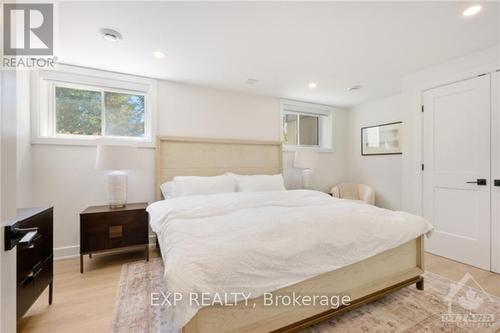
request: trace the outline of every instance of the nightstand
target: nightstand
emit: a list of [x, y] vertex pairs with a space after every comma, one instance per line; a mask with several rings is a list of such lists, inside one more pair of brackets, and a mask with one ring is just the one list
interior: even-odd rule
[[116, 249], [144, 246], [145, 252], [146, 260], [149, 261], [148, 213], [146, 211], [147, 203], [132, 203], [126, 205], [124, 208], [112, 209], [108, 206], [91, 206], [84, 210], [80, 215], [80, 272], [83, 273], [83, 256], [87, 254], [92, 258], [92, 253], [103, 252]]

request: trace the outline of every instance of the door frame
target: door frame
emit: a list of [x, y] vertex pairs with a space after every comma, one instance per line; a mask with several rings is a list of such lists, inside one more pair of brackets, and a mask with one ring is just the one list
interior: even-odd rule
[[[419, 95], [418, 100], [419, 104], [415, 112], [409, 113], [415, 125], [414, 128], [418, 137], [415, 141], [418, 153], [417, 160], [418, 164], [417, 166], [420, 173], [419, 177], [416, 177], [416, 200], [413, 212], [423, 216], [424, 197], [423, 183], [424, 185], [424, 173], [421, 167], [424, 163], [424, 123], [423, 119], [425, 111], [423, 108], [424, 102], [424, 93], [429, 90], [456, 83], [484, 75], [491, 75], [490, 84], [490, 88], [492, 85], [492, 78], [494, 73], [500, 71], [500, 62], [478, 67], [474, 69], [445, 78], [423, 84], [417, 85], [413, 88], [413, 93]], [[493, 263], [494, 258], [493, 253], [495, 251], [500, 251], [500, 245], [494, 250], [495, 242], [491, 238], [490, 261], [490, 270], [495, 267]], [[490, 112], [493, 112], [493, 104], [490, 102]], [[490, 232], [493, 227], [494, 221], [491, 220]], [[492, 103], [493, 94], [491, 94], [490, 100]], [[493, 237], [492, 232], [490, 237]], [[493, 117], [490, 118], [492, 122]]]
[[17, 113], [17, 72], [13, 70], [11, 71], [3, 71], [0, 75], [0, 184], [0, 204], [1, 208], [0, 215], [0, 267], [0, 310], [0, 332], [12, 333], [16, 332], [16, 249], [6, 251], [3, 237], [4, 229], [4, 225], [15, 218], [16, 212], [16, 187], [17, 180], [16, 173], [17, 157], [16, 151], [17, 129], [16, 115]]
[[[429, 239], [429, 250], [433, 253], [490, 271], [491, 267], [492, 246], [491, 242], [492, 234], [491, 230], [492, 224], [491, 213], [493, 208], [491, 204], [492, 187], [491, 152], [492, 140], [491, 125], [492, 121], [491, 92], [491, 75], [488, 73], [424, 91], [422, 104], [425, 109], [422, 113], [422, 158], [425, 165], [421, 173], [423, 195], [422, 202], [423, 216], [429, 219], [435, 226], [435, 235]], [[466, 143], [467, 149], [472, 155], [459, 154], [465, 163], [472, 158], [479, 158], [478, 163], [474, 163], [467, 169], [460, 168], [458, 160], [457, 170], [450, 166], [441, 168], [436, 163], [433, 156], [437, 157], [436, 153], [439, 146], [435, 139], [438, 132], [446, 133], [449, 124], [452, 119], [439, 117], [439, 110], [449, 112], [454, 110], [450, 105], [440, 108], [434, 103], [443, 98], [452, 103], [456, 97], [463, 99], [462, 93], [468, 94], [467, 108], [461, 110], [462, 120], [461, 125], [469, 127], [476, 143]], [[474, 214], [475, 228], [464, 233], [445, 228], [438, 228], [439, 212], [451, 215], [456, 201], [445, 200], [442, 207], [435, 202], [438, 188], [448, 192], [442, 199], [459, 194], [467, 196], [467, 203], [463, 204], [471, 208], [466, 211]], [[479, 110], [477, 117], [479, 121], [471, 125], [463, 116], [470, 117], [475, 107]], [[486, 178], [488, 186], [480, 186], [466, 183], [480, 178]], [[457, 220], [451, 220], [453, 225], [470, 225], [469, 219], [463, 220], [460, 216], [456, 216]], [[448, 133], [447, 135], [459, 135], [459, 132]], [[450, 219], [440, 221], [444, 223]], [[441, 119], [438, 124], [436, 119]], [[440, 151], [446, 156], [446, 152]]]
[[[491, 176], [492, 182], [496, 179], [500, 179], [500, 153], [497, 151], [500, 146], [500, 95], [496, 89], [495, 91], [496, 86], [500, 86], [500, 69], [491, 74], [490, 80], [491, 86], [491, 118], [492, 122], [491, 127]], [[491, 204], [492, 208], [491, 215], [491, 271], [495, 272], [500, 274], [500, 209], [495, 204], [500, 198], [500, 188], [492, 185], [491, 198]], [[498, 149], [495, 150], [494, 147]]]

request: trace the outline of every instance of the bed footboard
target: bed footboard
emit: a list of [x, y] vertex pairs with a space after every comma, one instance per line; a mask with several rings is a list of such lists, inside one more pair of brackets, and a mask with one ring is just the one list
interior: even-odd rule
[[204, 333], [237, 332], [246, 333], [269, 332], [294, 332], [382, 297], [388, 293], [415, 283], [418, 289], [423, 289], [423, 279], [421, 275], [424, 271], [423, 236], [418, 238], [393, 249], [384, 252], [357, 263], [312, 278], [288, 287], [272, 292], [273, 296], [293, 294], [310, 295], [349, 296], [351, 300], [350, 304], [333, 309], [331, 306], [318, 305], [312, 306], [287, 306], [279, 305], [273, 306], [265, 305], [263, 297], [252, 300], [249, 305], [241, 304], [231, 307], [211, 306], [201, 309], [183, 329], [182, 333]]

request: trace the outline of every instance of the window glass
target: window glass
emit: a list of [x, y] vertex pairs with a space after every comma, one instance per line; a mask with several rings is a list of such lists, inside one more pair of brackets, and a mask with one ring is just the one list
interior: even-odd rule
[[144, 137], [145, 133], [145, 99], [143, 95], [138, 95], [110, 92], [105, 92], [105, 115], [106, 119], [105, 124], [106, 129], [105, 130], [106, 135], [116, 136], [139, 137]]
[[55, 103], [56, 107], [56, 134], [82, 135], [101, 135], [101, 110], [102, 106], [101, 93], [97, 91], [56, 87], [55, 95], [56, 97]]
[[319, 121], [317, 116], [300, 115], [299, 128], [300, 132], [299, 136], [300, 140], [300, 145], [315, 146], [319, 146], [318, 133], [318, 125]]
[[289, 145], [297, 145], [298, 140], [297, 133], [298, 124], [297, 123], [297, 115], [295, 114], [285, 114], [283, 117], [283, 143]]

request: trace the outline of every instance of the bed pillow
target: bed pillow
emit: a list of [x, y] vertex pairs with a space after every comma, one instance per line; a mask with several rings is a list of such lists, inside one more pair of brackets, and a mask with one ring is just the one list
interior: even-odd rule
[[221, 175], [219, 176], [208, 177], [192, 176], [180, 176], [174, 177], [175, 195], [179, 197], [198, 195], [205, 195], [221, 193], [235, 192], [235, 183], [233, 178], [227, 175]]
[[227, 174], [234, 178], [236, 186], [236, 191], [240, 192], [257, 191], [285, 191], [284, 180], [281, 174], [273, 175], [249, 175]]
[[175, 190], [175, 183], [172, 181], [168, 181], [170, 182], [166, 182], [161, 185], [160, 184], [160, 189], [163, 195], [164, 199], [169, 199], [174, 198], [177, 196]]

